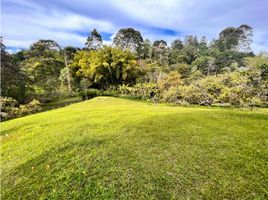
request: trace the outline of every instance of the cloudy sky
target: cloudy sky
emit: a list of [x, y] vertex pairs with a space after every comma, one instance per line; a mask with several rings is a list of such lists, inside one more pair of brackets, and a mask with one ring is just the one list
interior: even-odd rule
[[170, 42], [176, 38], [182, 38], [188, 34], [193, 34], [199, 36], [205, 35], [209, 39], [217, 38], [219, 32], [226, 27], [232, 26], [236, 27], [242, 24], [247, 24], [254, 28], [254, 42], [252, 46], [255, 53], [268, 49], [268, 0], [161, 0], [57, 0], [1, 0], [1, 34], [4, 38], [4, 42], [10, 51], [15, 51], [16, 49], [27, 48], [30, 44], [39, 39], [51, 39], [56, 40], [61, 46], [71, 45], [83, 48], [87, 35], [94, 27], [100, 32], [105, 42], [110, 43], [113, 36], [120, 28], [133, 27], [141, 32], [144, 38], [148, 38], [152, 41], [158, 39], [163, 39]]

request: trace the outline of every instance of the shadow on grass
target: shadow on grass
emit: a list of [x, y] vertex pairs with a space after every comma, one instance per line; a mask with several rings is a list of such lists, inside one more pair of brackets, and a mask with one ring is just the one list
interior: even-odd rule
[[[207, 119], [215, 119], [207, 113], [198, 112], [194, 118], [190, 115], [172, 114], [149, 117], [138, 123], [132, 123], [125, 126], [117, 133], [91, 137], [86, 137], [63, 144], [58, 147], [48, 149], [41, 155], [5, 173], [2, 177], [2, 199], [9, 199], [143, 199], [216, 199], [263, 198], [267, 197], [265, 186], [267, 182], [258, 170], [265, 170], [264, 165], [266, 161], [260, 160], [263, 156], [252, 149], [237, 145], [237, 140], [242, 138], [236, 138], [235, 133], [229, 134], [223, 129], [219, 128], [217, 123], [203, 126]], [[218, 119], [219, 123], [235, 123], [233, 113], [229, 119]], [[223, 135], [230, 138], [215, 145], [214, 141], [219, 141]], [[251, 119], [251, 114], [244, 117]], [[259, 141], [250, 141], [257, 144]], [[219, 131], [216, 135], [215, 130]]]

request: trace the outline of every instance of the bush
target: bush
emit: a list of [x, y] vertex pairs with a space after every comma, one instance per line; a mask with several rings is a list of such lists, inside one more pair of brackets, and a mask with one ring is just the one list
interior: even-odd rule
[[41, 104], [38, 100], [34, 99], [30, 102], [30, 103], [26, 105], [28, 109], [30, 112], [31, 113], [38, 112], [36, 111], [41, 111]]
[[178, 87], [171, 87], [167, 90], [163, 91], [162, 97], [161, 100], [162, 101], [170, 103], [180, 104], [181, 102], [181, 98], [180, 93], [178, 89]]
[[204, 88], [200, 87], [196, 84], [190, 84], [192, 85], [184, 86], [179, 87], [180, 95], [182, 100], [189, 103], [190, 104], [209, 105], [211, 105], [211, 104], [213, 101], [211, 97]]
[[12, 119], [17, 117], [26, 115], [37, 112], [37, 111], [41, 111], [41, 105], [39, 101], [35, 99], [30, 102], [30, 103], [22, 105], [19, 105], [17, 101], [14, 99], [10, 97], [2, 97], [0, 98], [1, 102], [1, 120], [3, 120]]
[[89, 89], [82, 91], [79, 92], [79, 96], [83, 99], [81, 100], [87, 100], [95, 97], [100, 95], [100, 91], [97, 89], [92, 88], [90, 89]]
[[10, 97], [2, 97], [1, 95], [0, 100], [1, 112], [8, 112], [13, 108], [19, 105], [19, 103], [14, 99]]
[[119, 93], [124, 96], [128, 96], [135, 97], [139, 99], [148, 100], [158, 101], [159, 97], [159, 91], [157, 85], [153, 83], [140, 83], [138, 84], [137, 84], [132, 87], [130, 87], [126, 85], [119, 86]]
[[92, 89], [94, 88], [86, 90], [85, 91], [81, 91], [78, 93], [79, 95], [82, 99], [82, 100], [86, 100], [99, 96], [118, 96], [120, 92], [115, 90], [115, 89], [104, 90]]
[[101, 91], [100, 95], [103, 96], [118, 96], [118, 92], [114, 90], [104, 90], [106, 91]]

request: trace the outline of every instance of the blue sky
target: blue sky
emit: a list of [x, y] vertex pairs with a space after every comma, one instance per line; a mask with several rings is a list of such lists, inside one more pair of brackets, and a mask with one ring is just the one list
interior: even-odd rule
[[169, 42], [177, 38], [182, 38], [188, 34], [194, 34], [200, 37], [204, 35], [209, 39], [217, 38], [219, 32], [226, 27], [233, 26], [237, 27], [242, 24], [248, 24], [254, 28], [254, 42], [252, 46], [255, 53], [262, 51], [268, 51], [268, 0], [161, 0], [72, 0], [1, 0], [1, 34], [4, 38], [4, 42], [10, 51], [22, 48], [28, 48], [28, 46], [39, 39], [53, 39], [63, 46], [71, 45], [79, 47], [83, 47], [87, 36], [91, 29], [96, 28], [102, 35], [105, 43], [111, 43], [112, 37], [120, 28], [133, 27], [141, 32], [144, 38], [148, 38], [152, 41], [159, 39], [163, 39]]

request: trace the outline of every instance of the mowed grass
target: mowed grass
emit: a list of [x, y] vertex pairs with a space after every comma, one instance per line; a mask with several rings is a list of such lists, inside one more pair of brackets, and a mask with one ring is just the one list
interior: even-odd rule
[[254, 111], [222, 108], [196, 107], [175, 107], [163, 105], [158, 105], [136, 101], [109, 97], [99, 97], [91, 100], [75, 104], [62, 108], [12, 120], [2, 123], [1, 159], [2, 199], [136, 199], [268, 199], [268, 109], [258, 109]]

